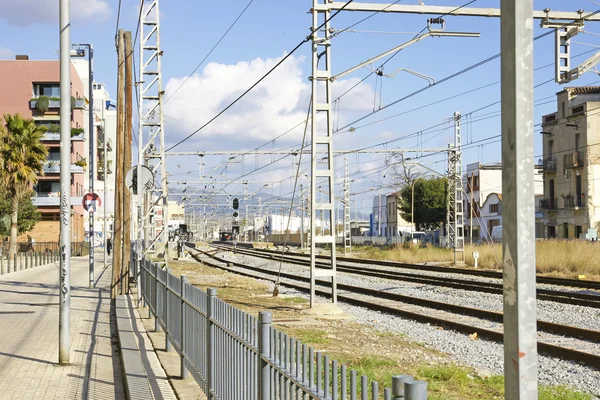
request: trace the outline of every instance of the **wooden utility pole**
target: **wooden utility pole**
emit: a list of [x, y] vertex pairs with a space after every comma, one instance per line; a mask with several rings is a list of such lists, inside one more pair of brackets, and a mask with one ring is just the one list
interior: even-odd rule
[[[124, 160], [123, 162], [122, 177], [131, 169], [132, 159], [132, 143], [133, 111], [132, 106], [133, 84], [133, 65], [132, 36], [131, 31], [124, 32], [125, 64], [125, 131], [123, 153]], [[131, 242], [131, 193], [125, 181], [126, 180], [122, 180], [123, 205], [121, 209], [123, 217], [123, 258], [122, 262], [123, 286], [123, 292], [127, 293], [129, 289], [130, 268], [131, 262], [130, 258]]]
[[115, 169], [116, 174], [115, 197], [115, 202], [113, 248], [113, 268], [111, 298], [115, 299], [118, 294], [121, 294], [121, 273], [122, 253], [123, 223], [122, 219], [123, 199], [123, 184], [124, 178], [123, 174], [124, 146], [125, 142], [124, 138], [125, 124], [125, 54], [123, 29], [118, 31], [118, 44], [117, 48], [118, 58], [117, 101], [117, 117], [116, 162]]

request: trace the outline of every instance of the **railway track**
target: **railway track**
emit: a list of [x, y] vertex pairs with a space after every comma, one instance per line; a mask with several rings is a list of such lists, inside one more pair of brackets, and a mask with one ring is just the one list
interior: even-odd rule
[[[383, 265], [377, 261], [369, 260], [372, 264], [367, 267], [352, 265], [358, 259], [352, 259], [351, 263], [347, 261], [341, 263], [339, 258], [336, 266], [339, 272], [352, 273], [358, 275], [437, 286], [447, 287], [469, 291], [497, 294], [503, 294], [503, 283], [485, 282], [479, 282], [470, 280], [453, 278], [446, 276], [436, 276], [422, 275], [414, 273], [390, 270], [374, 269], [375, 266]], [[600, 309], [600, 295], [537, 288], [537, 299], [590, 307]], [[256, 257], [278, 261], [282, 260], [282, 253], [261, 249], [241, 248], [235, 248], [236, 253]], [[292, 254], [287, 253], [283, 258], [284, 262], [298, 265], [309, 266], [309, 260], [306, 255]], [[233, 250], [233, 246], [222, 244], [212, 246], [224, 250]], [[317, 266], [323, 268], [330, 268], [327, 264], [318, 262]]]
[[[502, 341], [502, 314], [495, 312], [428, 300], [351, 285], [338, 284], [338, 299], [350, 304], [430, 324], [447, 327], [456, 331], [469, 334], [477, 333], [479, 337], [495, 341]], [[589, 365], [600, 370], [600, 332], [581, 328], [542, 321], [538, 321], [538, 350], [549, 355]], [[189, 248], [189, 253], [198, 261], [210, 266], [256, 279], [265, 279], [273, 281], [272, 277], [278, 275], [277, 271], [226, 260], [213, 253]], [[280, 285], [306, 292], [309, 291], [308, 277], [287, 273], [281, 273]], [[317, 295], [328, 296], [329, 291], [323, 289], [329, 285], [318, 281]]]

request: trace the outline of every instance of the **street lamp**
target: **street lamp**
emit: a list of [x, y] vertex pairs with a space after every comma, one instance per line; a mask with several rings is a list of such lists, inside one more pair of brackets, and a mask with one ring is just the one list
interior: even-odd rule
[[[89, 73], [88, 82], [89, 118], [88, 124], [89, 128], [89, 192], [94, 194], [94, 118], [93, 87], [93, 82], [94, 78], [93, 71], [93, 44], [73, 44], [74, 49], [69, 50], [71, 57], [85, 57], [86, 52], [82, 47], [87, 48], [88, 64], [88, 69]], [[94, 288], [94, 214], [93, 209], [89, 211], [89, 241], [90, 245], [89, 258], [89, 288]], [[106, 176], [107, 172], [105, 169], [104, 173]], [[106, 159], [106, 152], [104, 156]]]

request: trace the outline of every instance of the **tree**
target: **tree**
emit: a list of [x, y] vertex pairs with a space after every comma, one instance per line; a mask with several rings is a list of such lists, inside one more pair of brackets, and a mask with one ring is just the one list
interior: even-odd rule
[[12, 257], [17, 252], [18, 219], [20, 200], [30, 192], [32, 187], [37, 181], [38, 175], [43, 175], [43, 165], [47, 158], [48, 151], [41, 141], [43, 135], [47, 128], [41, 125], [36, 125], [33, 120], [24, 118], [19, 114], [12, 115], [7, 113], [4, 117], [5, 124], [0, 127], [0, 186], [8, 193], [11, 203], [10, 212], [11, 216], [10, 245], [9, 256]]
[[[437, 229], [441, 224], [445, 222], [446, 214], [446, 190], [447, 180], [444, 178], [439, 178], [429, 179], [419, 178], [414, 181], [414, 220], [417, 230], [424, 230]], [[411, 221], [412, 196], [412, 187], [408, 185], [402, 188], [399, 194], [398, 205], [402, 218], [407, 221]]]
[[[19, 203], [18, 212], [18, 219], [17, 223], [18, 227], [18, 235], [31, 231], [41, 219], [41, 214], [33, 203], [32, 201], [33, 191], [23, 196]], [[3, 237], [10, 235], [10, 228], [11, 226], [10, 219], [12, 207], [12, 203], [6, 191], [0, 188], [0, 236]]]

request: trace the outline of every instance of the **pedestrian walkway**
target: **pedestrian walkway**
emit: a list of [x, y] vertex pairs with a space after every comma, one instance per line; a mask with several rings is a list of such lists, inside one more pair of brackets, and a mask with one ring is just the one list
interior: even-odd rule
[[110, 319], [110, 268], [103, 270], [102, 253], [96, 251], [96, 288], [88, 289], [88, 257], [71, 258], [71, 364], [66, 366], [58, 365], [58, 337], [59, 305], [58, 288], [59, 271], [57, 263], [0, 276], [0, 399], [121, 399], [125, 398], [116, 338]]

